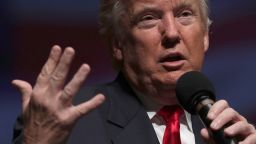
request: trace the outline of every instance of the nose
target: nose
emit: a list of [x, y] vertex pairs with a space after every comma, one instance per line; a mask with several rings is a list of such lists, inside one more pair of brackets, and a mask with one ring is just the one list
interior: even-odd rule
[[163, 23], [162, 40], [162, 46], [166, 48], [174, 48], [179, 42], [180, 44], [180, 36], [179, 31], [177, 25], [175, 21], [175, 17], [170, 15], [168, 16], [167, 17], [163, 19]]

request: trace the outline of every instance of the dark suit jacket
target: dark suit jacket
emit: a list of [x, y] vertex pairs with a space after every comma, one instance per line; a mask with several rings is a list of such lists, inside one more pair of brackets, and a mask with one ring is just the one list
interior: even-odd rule
[[[106, 101], [97, 109], [93, 111], [79, 120], [73, 130], [68, 143], [73, 144], [159, 144], [158, 140], [153, 127], [143, 106], [132, 90], [129, 86], [126, 81], [121, 74], [120, 74], [114, 82], [94, 87], [86, 88], [82, 89], [76, 98], [75, 103], [80, 103], [87, 100], [92, 97], [97, 93], [103, 93], [106, 97]], [[202, 126], [198, 119], [194, 116], [192, 116], [193, 131], [194, 131], [196, 140], [196, 144], [203, 144], [200, 135], [200, 130]], [[19, 118], [16, 123], [14, 130], [14, 136], [13, 143], [20, 144], [22, 139], [22, 120]]]

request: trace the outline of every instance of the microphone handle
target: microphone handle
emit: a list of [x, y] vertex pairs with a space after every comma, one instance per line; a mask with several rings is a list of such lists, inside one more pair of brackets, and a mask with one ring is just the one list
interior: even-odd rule
[[227, 124], [220, 129], [218, 130], [212, 130], [210, 127], [210, 125], [212, 121], [207, 118], [207, 115], [209, 111], [212, 106], [211, 102], [210, 104], [209, 102], [208, 104], [201, 106], [200, 110], [198, 112], [198, 116], [199, 114], [200, 118], [204, 125], [208, 130], [209, 133], [210, 131], [210, 137], [211, 135], [216, 144], [237, 144], [239, 143], [235, 140], [236, 139], [231, 137], [225, 136], [224, 131], [224, 129], [230, 125], [231, 124]]

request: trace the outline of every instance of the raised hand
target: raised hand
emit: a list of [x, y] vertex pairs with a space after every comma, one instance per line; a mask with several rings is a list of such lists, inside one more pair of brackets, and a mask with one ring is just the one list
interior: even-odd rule
[[24, 81], [20, 80], [15, 80], [11, 83], [18, 88], [22, 95], [22, 114], [24, 123], [23, 136], [24, 143], [29, 144], [54, 144], [65, 143], [68, 139], [73, 127], [78, 119], [89, 112], [94, 109], [102, 103], [105, 99], [103, 95], [99, 94], [94, 97], [90, 100], [75, 106], [72, 103], [73, 97], [74, 97], [85, 80], [91, 68], [86, 64], [81, 65], [81, 66], [72, 79], [66, 86], [65, 81], [73, 58], [75, 53], [74, 49], [70, 47], [66, 48], [62, 54], [62, 49], [58, 46], [53, 46], [48, 59], [38, 76], [35, 86], [33, 87], [28, 83]]
[[[220, 100], [213, 105], [208, 114], [208, 118], [213, 121], [212, 122], [210, 126], [211, 130], [218, 130], [228, 123], [232, 123], [228, 127], [224, 129], [224, 132], [226, 136], [235, 137], [238, 141], [239, 144], [256, 144], [256, 132], [255, 127], [246, 120], [246, 119], [233, 109], [229, 107], [228, 103], [224, 100]], [[211, 144], [215, 144], [214, 143], [209, 134], [207, 130], [205, 128], [201, 130], [201, 134], [207, 143]]]

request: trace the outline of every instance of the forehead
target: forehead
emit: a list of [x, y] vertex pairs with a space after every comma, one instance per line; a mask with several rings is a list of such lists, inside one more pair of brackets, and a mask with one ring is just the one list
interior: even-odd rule
[[134, 12], [142, 10], [146, 8], [158, 8], [171, 10], [176, 8], [177, 7], [184, 6], [188, 7], [199, 8], [200, 6], [200, 0], [123, 0], [123, 1], [127, 7], [130, 11]]

